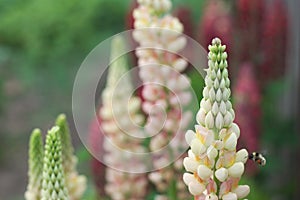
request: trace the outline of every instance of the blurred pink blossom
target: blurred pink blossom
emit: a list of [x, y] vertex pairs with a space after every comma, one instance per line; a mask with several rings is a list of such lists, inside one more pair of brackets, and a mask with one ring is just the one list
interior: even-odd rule
[[236, 13], [235, 17], [236, 21], [235, 20], [236, 26], [236, 36], [238, 39], [235, 45], [235, 55], [237, 55], [241, 62], [248, 60], [254, 60], [258, 63], [261, 56], [261, 52], [260, 50], [263, 39], [262, 35], [264, 23], [263, 25], [264, 18], [266, 0], [236, 0]]
[[275, 0], [268, 8], [266, 14], [265, 22], [264, 23], [263, 38], [262, 48], [264, 57], [260, 75], [261, 79], [269, 80], [280, 77], [284, 74], [286, 63], [287, 38], [288, 30], [288, 15], [286, 6], [282, 0]]
[[[259, 86], [257, 81], [257, 77], [255, 77], [254, 68], [251, 63], [243, 63], [240, 69], [238, 78], [235, 85], [233, 92], [235, 107], [236, 121], [239, 126], [242, 133], [240, 139], [238, 146], [241, 148], [243, 147], [248, 149], [249, 152], [257, 151], [260, 147], [261, 123], [261, 95]], [[253, 173], [256, 169], [253, 162], [248, 162], [247, 165], [248, 172]]]
[[176, 8], [174, 12], [174, 16], [178, 18], [181, 23], [183, 24], [184, 28], [184, 29], [183, 33], [193, 38], [194, 36], [195, 31], [194, 30], [194, 26], [193, 22], [192, 13], [191, 9], [189, 7], [181, 6], [177, 8]]
[[200, 38], [200, 43], [205, 46], [208, 46], [211, 42], [213, 38], [218, 37], [222, 40], [222, 41], [227, 47], [227, 51], [230, 56], [230, 50], [232, 49], [233, 29], [233, 24], [231, 16], [229, 10], [224, 2], [217, 0], [209, 0], [204, 8], [204, 10], [199, 29]]
[[[98, 118], [93, 120], [90, 125], [89, 140], [90, 147], [92, 151], [93, 155], [99, 156], [99, 158], [101, 158], [103, 153], [104, 153], [103, 144], [104, 139], [103, 137], [103, 133], [101, 133], [101, 127], [100, 129], [101, 120], [99, 116]], [[91, 161], [91, 168], [93, 176], [92, 176], [95, 182], [96, 188], [98, 195], [103, 197], [105, 194], [104, 188], [105, 184], [105, 172], [106, 166], [96, 158], [92, 156]]]

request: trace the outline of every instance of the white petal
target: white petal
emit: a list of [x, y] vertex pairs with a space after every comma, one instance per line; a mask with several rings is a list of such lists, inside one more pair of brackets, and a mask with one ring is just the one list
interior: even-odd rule
[[184, 48], [184, 47], [186, 44], [186, 38], [182, 37], [177, 38], [175, 41], [174, 41], [169, 44], [168, 46], [168, 50], [174, 53], [178, 52], [179, 51]]
[[195, 160], [195, 156], [193, 152], [190, 150], [188, 150], [188, 157], [190, 157], [190, 158]]
[[194, 175], [189, 173], [184, 173], [183, 176], [183, 180], [186, 185], [189, 185], [189, 183], [195, 180]]
[[224, 195], [223, 195], [222, 199], [225, 200], [237, 200], [238, 199], [236, 194], [231, 192], [228, 193]]
[[236, 134], [237, 136], [238, 139], [240, 135], [240, 130], [238, 125], [236, 123], [232, 123], [231, 128], [230, 126], [230, 130]]
[[211, 160], [215, 160], [216, 156], [217, 158], [218, 152], [214, 146], [210, 145], [208, 149], [207, 150], [207, 155], [210, 161]]
[[218, 169], [215, 173], [216, 178], [220, 181], [223, 182], [227, 179], [228, 175], [228, 170], [224, 168], [219, 168], [221, 169]]
[[178, 59], [173, 63], [173, 67], [180, 72], [181, 72], [187, 67], [188, 63], [183, 59], [180, 58]]
[[204, 180], [206, 180], [211, 177], [211, 176], [213, 173], [213, 171], [206, 166], [204, 165], [199, 165], [197, 169], [197, 173], [200, 178]]
[[186, 171], [190, 172], [194, 172], [193, 173], [197, 171], [197, 168], [199, 164], [198, 163], [198, 162], [188, 157], [187, 157], [185, 158], [184, 158], [183, 162], [184, 168], [185, 166]]
[[204, 125], [205, 123], [205, 114], [206, 114], [204, 109], [203, 108], [199, 108], [201, 109], [197, 112], [196, 119], [197, 123], [200, 124]]
[[206, 200], [218, 200], [218, 198], [216, 194], [210, 193], [212, 194], [207, 195], [205, 199]]
[[238, 198], [245, 198], [250, 192], [250, 187], [247, 185], [240, 185], [232, 192], [236, 193]]
[[223, 140], [227, 134], [227, 129], [223, 128], [225, 129], [221, 129], [219, 133], [219, 139]]
[[205, 186], [197, 181], [192, 181], [194, 182], [189, 183], [188, 187], [191, 194], [195, 196], [202, 194], [205, 189]]
[[237, 142], [237, 138], [235, 133], [231, 133], [231, 134], [227, 140], [225, 142], [224, 146], [227, 150], [231, 151], [236, 149]]
[[243, 175], [244, 169], [244, 164], [241, 162], [237, 162], [228, 169], [229, 175], [232, 177], [237, 178], [241, 177], [242, 173]]
[[195, 132], [191, 130], [188, 130], [185, 135], [186, 142], [190, 145], [191, 145], [191, 141], [195, 138]]
[[224, 146], [224, 145], [223, 141], [218, 140], [216, 141], [215, 142], [215, 147], [217, 150], [221, 150]]
[[198, 138], [196, 138], [192, 140], [191, 144], [191, 148], [192, 152], [196, 155], [199, 155], [205, 152], [206, 151], [206, 147], [202, 144]]
[[248, 153], [246, 149], [242, 149], [240, 150], [236, 153], [236, 157], [235, 162], [241, 162], [246, 163], [248, 159]]

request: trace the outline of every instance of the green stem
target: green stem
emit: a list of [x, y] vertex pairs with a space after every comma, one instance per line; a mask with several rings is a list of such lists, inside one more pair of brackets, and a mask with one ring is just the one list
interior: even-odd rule
[[172, 181], [171, 180], [170, 185], [168, 189], [168, 196], [170, 200], [177, 200], [176, 186], [176, 182], [173, 178]]
[[[216, 195], [219, 196], [218, 192], [219, 194], [220, 182], [215, 176], [216, 175], [213, 175], [213, 178], [217, 186]], [[215, 163], [213, 169], [213, 173], [215, 173], [216, 169], [216, 164], [219, 158], [219, 153], [220, 153], [218, 149], [218, 154], [215, 159]], [[215, 140], [217, 140], [219, 137], [219, 130], [215, 128], [213, 131], [214, 131]]]

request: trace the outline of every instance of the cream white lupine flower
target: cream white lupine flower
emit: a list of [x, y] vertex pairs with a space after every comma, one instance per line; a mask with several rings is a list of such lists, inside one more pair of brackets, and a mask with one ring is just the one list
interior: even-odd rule
[[42, 177], [43, 167], [43, 145], [41, 131], [38, 129], [34, 129], [32, 133], [30, 138], [29, 149], [29, 169], [28, 173], [29, 181], [27, 188], [27, 190], [25, 193], [25, 199], [28, 200], [40, 200], [41, 198], [40, 194], [41, 194]]
[[85, 176], [81, 175], [79, 175], [76, 169], [77, 162], [77, 158], [74, 154], [74, 150], [71, 142], [71, 138], [69, 129], [66, 117], [64, 114], [60, 114], [57, 118], [56, 120], [56, 124], [59, 128], [60, 138], [61, 136], [62, 150], [62, 162], [64, 170], [66, 184], [68, 191], [70, 200], [80, 200], [86, 188], [86, 183], [87, 181]]
[[221, 44], [221, 39], [215, 38], [209, 47], [208, 60], [208, 64], [209, 68], [206, 70], [207, 74], [205, 78], [205, 87], [203, 91], [203, 99], [201, 100], [199, 112], [197, 114], [196, 119], [198, 123], [195, 127], [195, 132], [190, 130], [186, 132], [186, 140], [191, 148], [187, 157], [185, 158], [183, 163], [187, 172], [183, 177], [185, 183], [188, 187], [191, 194], [197, 199], [217, 199], [230, 200], [241, 199], [247, 196], [250, 191], [249, 185], [237, 185], [244, 171], [244, 165], [248, 157], [248, 152], [244, 149], [236, 151], [237, 140], [240, 135], [240, 131], [238, 125], [233, 122], [235, 117], [230, 98], [230, 81], [228, 75], [227, 53], [225, 52], [226, 46]]
[[[141, 143], [143, 141], [132, 138], [132, 136], [139, 136], [139, 128], [135, 125], [140, 125], [144, 120], [144, 116], [140, 113], [141, 103], [140, 99], [134, 96], [130, 97], [133, 92], [133, 87], [130, 79], [128, 75], [125, 75], [128, 70], [127, 61], [124, 56], [119, 57], [125, 47], [125, 43], [121, 37], [116, 37], [112, 40], [111, 59], [112, 63], [109, 68], [107, 83], [102, 95], [102, 106], [100, 109], [100, 116], [102, 120], [101, 125], [107, 137], [104, 141], [104, 149], [106, 153], [104, 156], [104, 160], [109, 166], [113, 166], [115, 168], [121, 167], [128, 170], [141, 169], [145, 168], [145, 165], [138, 160], [134, 160], [130, 154], [120, 152], [120, 150], [126, 152], [145, 152], [145, 150]], [[143, 174], [138, 174], [121, 172], [108, 167], [106, 170], [106, 179], [107, 183], [105, 187], [106, 192], [113, 200], [134, 199], [144, 199], [147, 191], [147, 177]]]
[[[156, 158], [153, 161], [153, 167], [160, 167], [162, 163], [167, 163], [182, 147], [182, 138], [192, 116], [190, 112], [181, 112], [181, 107], [188, 105], [191, 99], [191, 94], [187, 89], [189, 86], [189, 81], [187, 77], [180, 73], [187, 68], [187, 62], [175, 54], [184, 48], [186, 44], [186, 39], [181, 34], [183, 31], [183, 26], [178, 19], [170, 15], [168, 12], [171, 8], [171, 0], [140, 0], [138, 8], [134, 10], [133, 15], [135, 20], [133, 36], [140, 46], [136, 49], [136, 53], [140, 70], [139, 75], [144, 85], [142, 93], [144, 100], [142, 107], [144, 111], [148, 116], [145, 127], [145, 130], [149, 136], [153, 136], [150, 142], [150, 150], [154, 152], [168, 145], [171, 139], [176, 140], [173, 146], [169, 145], [170, 155]], [[182, 159], [180, 159], [176, 167], [172, 166], [150, 173], [149, 178], [155, 185], [157, 189], [161, 194], [155, 199], [164, 199], [173, 198], [170, 194], [175, 195], [180, 199], [186, 199], [186, 194], [181, 177], [182, 164]], [[182, 137], [174, 138], [176, 133]], [[168, 190], [169, 196], [165, 196]]]
[[65, 181], [65, 177], [62, 162], [62, 148], [61, 141], [59, 133], [59, 128], [57, 125], [50, 130], [49, 129], [46, 139], [44, 158], [43, 173], [42, 178], [43, 176], [41, 196], [41, 200], [70, 200], [68, 193]]

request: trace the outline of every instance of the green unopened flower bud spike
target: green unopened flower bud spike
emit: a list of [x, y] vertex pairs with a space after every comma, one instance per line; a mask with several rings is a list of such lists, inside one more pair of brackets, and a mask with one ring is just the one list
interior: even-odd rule
[[64, 171], [67, 189], [69, 194], [70, 200], [80, 200], [86, 188], [86, 177], [82, 175], [79, 175], [76, 169], [77, 162], [77, 158], [74, 154], [74, 149], [72, 145], [71, 140], [70, 132], [66, 117], [64, 114], [61, 114], [57, 117], [56, 124], [59, 128], [59, 132], [61, 140], [62, 146], [62, 163]]
[[49, 130], [46, 138], [45, 151], [43, 171], [42, 193], [41, 191], [42, 200], [70, 200], [67, 189], [65, 185], [65, 177], [63, 168], [62, 163], [62, 149], [58, 126], [56, 126]]
[[29, 149], [29, 169], [28, 173], [29, 181], [27, 188], [27, 190], [25, 193], [25, 199], [28, 200], [40, 200], [41, 186], [42, 181], [43, 161], [43, 145], [41, 132], [39, 129], [35, 129], [32, 133], [30, 138]]

